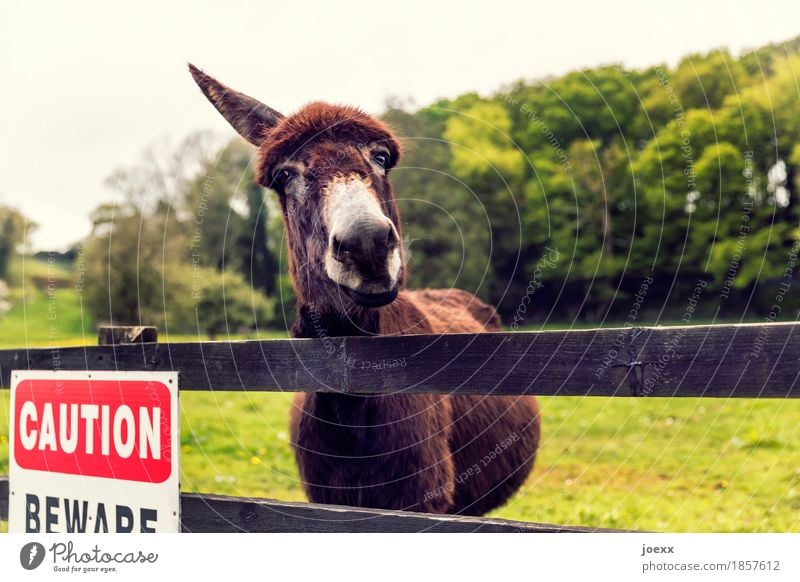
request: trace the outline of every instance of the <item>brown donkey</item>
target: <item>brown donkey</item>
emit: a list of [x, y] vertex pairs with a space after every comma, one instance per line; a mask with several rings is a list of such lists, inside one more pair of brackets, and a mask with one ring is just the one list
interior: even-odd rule
[[[231, 89], [190, 65], [190, 71], [203, 93], [241, 136], [258, 148], [257, 182], [279, 195], [288, 241], [291, 277], [298, 302], [297, 319], [291, 332], [298, 338], [343, 336], [474, 332], [502, 330], [496, 311], [470, 294], [459, 290], [402, 291], [405, 271], [400, 218], [387, 174], [400, 158], [400, 144], [386, 125], [355, 108], [313, 103], [286, 117], [256, 100]], [[481, 515], [501, 505], [518, 489], [532, 469], [541, 429], [537, 405], [533, 397], [434, 395], [423, 394], [349, 395], [334, 393], [297, 394], [291, 421], [291, 438], [304, 487], [311, 501], [364, 507]]]

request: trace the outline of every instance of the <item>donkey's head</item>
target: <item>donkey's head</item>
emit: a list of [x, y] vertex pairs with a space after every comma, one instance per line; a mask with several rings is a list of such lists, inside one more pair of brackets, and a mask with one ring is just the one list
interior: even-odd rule
[[290, 116], [284, 116], [256, 100], [229, 88], [190, 65], [191, 74], [208, 99], [241, 136], [260, 149], [256, 176], [260, 184], [277, 192], [283, 212], [290, 253], [290, 273], [300, 300], [323, 307], [345, 309], [353, 303], [363, 307], [379, 307], [394, 301], [404, 276], [404, 259], [401, 245], [399, 216], [387, 173], [397, 163], [400, 153], [399, 144], [386, 125], [355, 108], [312, 103]]

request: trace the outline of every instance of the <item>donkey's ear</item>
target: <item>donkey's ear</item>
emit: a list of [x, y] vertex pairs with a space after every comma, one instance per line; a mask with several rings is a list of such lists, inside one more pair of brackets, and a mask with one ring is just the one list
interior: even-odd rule
[[275, 125], [283, 116], [278, 112], [258, 101], [244, 94], [231, 89], [189, 63], [189, 69], [195, 81], [207, 98], [240, 135], [253, 145], [259, 146], [263, 143], [267, 131]]

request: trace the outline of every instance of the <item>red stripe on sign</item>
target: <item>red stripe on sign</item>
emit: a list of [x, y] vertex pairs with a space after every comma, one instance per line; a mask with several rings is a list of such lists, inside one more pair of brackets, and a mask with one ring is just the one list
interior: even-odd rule
[[19, 466], [26, 469], [154, 483], [161, 483], [169, 478], [171, 470], [171, 403], [169, 389], [163, 383], [150, 381], [52, 380], [35, 379], [19, 382], [15, 392], [15, 435], [12, 454]]

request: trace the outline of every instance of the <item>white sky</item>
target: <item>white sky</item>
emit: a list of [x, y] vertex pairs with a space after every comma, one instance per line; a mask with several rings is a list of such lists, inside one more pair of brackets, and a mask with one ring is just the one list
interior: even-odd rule
[[487, 94], [516, 79], [560, 74], [578, 68], [619, 61], [632, 68], [666, 61], [673, 65], [684, 54], [725, 46], [735, 51], [800, 35], [800, 4], [797, 0], [749, 2], [699, 1], [644, 2], [638, 1], [441, 2], [403, 0], [399, 2], [210, 2], [31, 2], [0, 0], [0, 203], [16, 206], [41, 225], [33, 241], [37, 249], [62, 248], [89, 233], [88, 214], [100, 203], [115, 198], [102, 182], [117, 167], [133, 165], [147, 146], [167, 136], [176, 140], [197, 129], [213, 129], [223, 135], [234, 135], [193, 84], [184, 65], [189, 60], [226, 83], [286, 113], [311, 100], [344, 101], [378, 113], [389, 95], [412, 97], [419, 105], [472, 90]]

